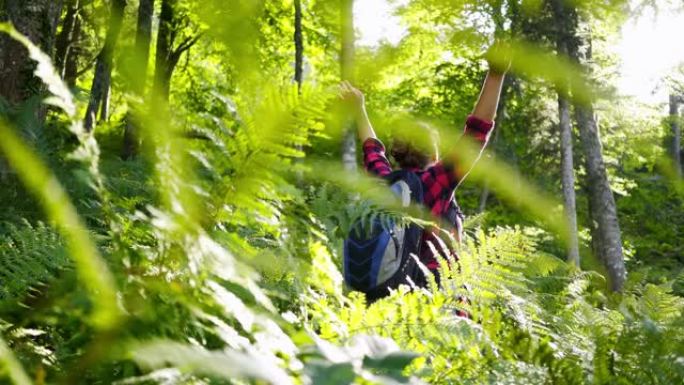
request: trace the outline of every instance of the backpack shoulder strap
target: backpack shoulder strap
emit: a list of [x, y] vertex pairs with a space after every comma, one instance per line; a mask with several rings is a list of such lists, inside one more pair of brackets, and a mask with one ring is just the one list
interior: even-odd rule
[[383, 178], [391, 185], [401, 181], [405, 182], [408, 186], [411, 192], [411, 197], [414, 202], [419, 203], [423, 203], [423, 194], [424, 196], [422, 181], [418, 175], [414, 172], [406, 170], [395, 170]]
[[443, 214], [444, 219], [448, 220], [450, 223], [454, 223], [459, 218], [464, 219], [464, 215], [462, 211], [457, 203], [455, 199], [451, 199], [448, 205], [446, 210]]

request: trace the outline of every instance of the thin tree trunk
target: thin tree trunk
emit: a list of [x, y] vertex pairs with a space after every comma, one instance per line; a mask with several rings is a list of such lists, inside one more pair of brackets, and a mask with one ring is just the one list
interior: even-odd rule
[[[138, 12], [136, 40], [135, 43], [135, 53], [132, 65], [133, 69], [130, 75], [132, 83], [131, 85], [134, 95], [139, 98], [144, 98], [148, 69], [152, 27], [152, 22], [154, 10], [154, 0], [140, 0]], [[132, 113], [127, 113], [122, 154], [122, 158], [126, 159], [130, 159], [136, 156], [138, 151], [138, 145], [137, 124]]]
[[[602, 256], [603, 245], [601, 239], [600, 233], [598, 230], [598, 226], [590, 225], [589, 228], [589, 234], [591, 238], [590, 246], [592, 254], [596, 256]], [[587, 212], [589, 220], [592, 222], [596, 215], [592, 199], [587, 199]], [[588, 185], [589, 181], [585, 178], [582, 184], [582, 191], [586, 197], [590, 197], [591, 191]]]
[[[0, 33], [0, 100], [8, 103], [10, 116], [15, 108], [23, 105], [28, 100], [43, 92], [44, 87], [41, 81], [34, 76], [35, 63], [29, 59], [28, 52], [24, 46], [10, 38], [7, 34]], [[17, 29], [21, 33], [45, 52], [50, 53], [53, 49], [56, 25], [61, 14], [62, 2], [51, 0], [5, 0], [0, 2], [0, 22], [11, 22]], [[32, 115], [35, 119], [29, 124], [41, 129], [45, 115], [45, 108], [41, 106], [36, 109]], [[9, 168], [3, 158], [0, 158], [0, 180], [4, 179], [10, 172]]]
[[[576, 209], [576, 201], [573, 146], [573, 135], [570, 114], [570, 103], [568, 99], [568, 92], [558, 89], [558, 105], [560, 140], [561, 170], [561, 181], [563, 193], [564, 211], [568, 233], [565, 240], [567, 256], [567, 261], [579, 267], [580, 263], [578, 232]], [[576, 41], [573, 36], [577, 26], [573, 23], [574, 18], [564, 18], [565, 13], [562, 5], [555, 3], [555, 17], [559, 29], [556, 34], [556, 43], [559, 56], [567, 56], [570, 49], [576, 53]]]
[[74, 29], [72, 35], [73, 39], [67, 53], [64, 66], [63, 77], [69, 87], [74, 88], [79, 74], [78, 69], [79, 57], [83, 51], [80, 46], [81, 36], [82, 16], [77, 15], [75, 21]]
[[91, 131], [94, 127], [97, 112], [105, 95], [107, 87], [107, 80], [111, 75], [115, 47], [118, 41], [123, 19], [124, 11], [126, 4], [126, 0], [112, 0], [110, 11], [109, 23], [105, 43], [98, 56], [96, 65], [95, 74], [92, 84], [89, 103], [85, 114], [84, 123], [84, 127], [86, 131]]
[[294, 7], [295, 11], [294, 20], [294, 25], [295, 63], [295, 71], [294, 78], [298, 88], [300, 93], [303, 81], [303, 66], [304, 48], [302, 26], [302, 15], [301, 0], [294, 0]]
[[602, 153], [602, 149], [597, 125], [592, 107], [575, 105], [575, 114], [580, 133], [581, 143], [584, 151], [585, 165], [587, 176], [587, 185], [589, 192], [589, 197], [592, 213], [591, 226], [594, 227], [599, 238], [600, 257], [606, 266], [610, 280], [610, 286], [613, 291], [621, 291], [626, 278], [626, 271], [623, 256], [621, 234], [615, 200], [608, 179]]
[[99, 122], [107, 122], [109, 118], [110, 101], [111, 93], [111, 73], [107, 74], [104, 81], [103, 92], [100, 109], [100, 113]]
[[[0, 22], [9, 21], [25, 36], [44, 51], [50, 53], [54, 46], [56, 22], [58, 21], [62, 6], [62, 2], [53, 0], [4, 0], [0, 5]], [[4, 98], [11, 106], [19, 105], [36, 94], [36, 90], [43, 90], [41, 82], [33, 74], [35, 64], [29, 59], [27, 50], [20, 44], [3, 33], [0, 37], [0, 97]]]
[[103, 57], [106, 56], [101, 53], [98, 57], [95, 70], [95, 75], [91, 87], [91, 93], [89, 103], [86, 112], [84, 122], [84, 127], [86, 131], [90, 132], [94, 127], [97, 112], [100, 106], [104, 91], [106, 79], [106, 73], [110, 70], [110, 66], [108, 66]]
[[178, 63], [183, 54], [196, 44], [202, 34], [198, 33], [193, 37], [187, 37], [176, 46], [175, 42], [178, 35], [181, 20], [177, 14], [177, 0], [162, 0], [157, 44], [155, 76], [155, 85], [154, 87], [158, 97], [161, 97], [163, 101], [168, 101], [170, 93], [170, 84], [173, 74]]
[[[574, 102], [575, 118], [580, 134], [580, 140], [584, 154], [585, 166], [587, 174], [585, 184], [588, 192], [591, 230], [593, 247], [606, 268], [609, 278], [611, 291], [622, 291], [626, 276], [620, 230], [615, 200], [610, 186], [604, 161], [598, 128], [592, 105]], [[581, 65], [579, 47], [582, 42], [578, 31], [579, 19], [577, 11], [572, 4], [561, 0], [550, 0], [557, 28], [555, 39], [560, 43], [559, 48], [561, 54], [566, 51], [571, 60]], [[565, 137], [562, 141], [563, 171], [564, 196], [566, 200], [568, 218], [570, 222], [570, 202], [567, 201], [574, 187], [570, 182], [570, 162], [572, 158], [570, 151], [571, 139], [571, 132], [566, 130]], [[589, 48], [585, 54], [586, 63], [591, 61], [591, 37], [587, 37], [585, 42]], [[559, 100], [559, 110], [565, 109]], [[563, 125], [567, 119], [561, 115]]]
[[157, 38], [156, 65], [155, 72], [155, 90], [163, 100], [168, 100], [170, 89], [170, 63], [171, 51], [173, 46], [174, 30], [174, 11], [176, 0], [162, 0], [161, 7], [161, 11], [159, 19], [159, 28]]
[[75, 34], [79, 16], [80, 4], [80, 0], [68, 0], [67, 10], [62, 25], [62, 29], [56, 39], [55, 52], [55, 66], [60, 76], [64, 77], [65, 66], [69, 52], [75, 44], [78, 36]]
[[[575, 104], [575, 115], [579, 130], [581, 144], [583, 148], [591, 212], [591, 225], [595, 229], [591, 232], [598, 237], [597, 247], [600, 251], [599, 255], [608, 273], [611, 290], [618, 292], [622, 290], [626, 279], [626, 270], [624, 262], [621, 233], [615, 200], [610, 185], [602, 153], [602, 147], [598, 128], [592, 104], [585, 105]], [[588, 48], [585, 54], [586, 61], [591, 62], [591, 37], [587, 37]], [[580, 61], [578, 51], [571, 52], [571, 57], [579, 63]]]
[[568, 229], [566, 244], [568, 261], [579, 267], [580, 262], [577, 219], [576, 212], [576, 200], [574, 171], [573, 150], [573, 139], [570, 115], [570, 105], [568, 100], [563, 94], [558, 93], [558, 105], [560, 136], [561, 162], [561, 176], [564, 204], [564, 212]]
[[[353, 83], [354, 47], [354, 31], [353, 10], [354, 0], [342, 0], [341, 19], [341, 37], [342, 41], [341, 48], [341, 74], [342, 80], [347, 80]], [[356, 153], [356, 136], [353, 125], [345, 123], [346, 128], [343, 135], [342, 161], [345, 169], [349, 171], [357, 170]]]
[[[302, 94], [303, 78], [304, 45], [304, 41], [302, 23], [302, 0], [294, 0], [294, 31], [293, 38], [295, 49], [294, 80], [297, 86], [297, 93], [299, 97]], [[303, 174], [300, 169], [295, 174], [297, 187], [303, 187]], [[303, 144], [296, 144], [295, 148], [299, 152], [303, 152]], [[302, 160], [298, 159], [295, 161], [299, 162]], [[303, 135], [307, 135], [306, 130]]]
[[669, 103], [670, 125], [672, 133], [672, 137], [671, 152], [673, 161], [673, 165], [675, 172], [678, 177], [682, 177], [681, 143], [681, 133], [679, 109], [679, 105], [682, 98], [671, 94], [669, 98]]

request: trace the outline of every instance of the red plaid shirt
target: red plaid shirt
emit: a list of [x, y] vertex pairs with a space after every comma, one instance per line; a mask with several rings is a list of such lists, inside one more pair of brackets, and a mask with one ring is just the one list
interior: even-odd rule
[[[422, 179], [424, 195], [423, 204], [430, 209], [431, 213], [436, 217], [440, 217], [446, 210], [454, 195], [457, 186], [472, 167], [472, 164], [455, 164], [451, 161], [444, 160], [435, 163], [422, 170], [412, 170]], [[363, 142], [364, 164], [367, 171], [380, 176], [386, 176], [392, 172], [392, 167], [385, 154], [385, 147], [378, 139], [370, 138]], [[488, 141], [494, 126], [494, 122], [488, 122], [470, 115], [466, 122], [464, 133], [479, 144], [482, 152]], [[438, 244], [435, 239], [437, 231], [426, 231], [423, 236], [420, 259], [429, 269], [434, 270], [438, 268], [438, 263], [427, 243], [430, 242], [439, 249]], [[459, 240], [463, 225], [459, 219], [452, 225]]]

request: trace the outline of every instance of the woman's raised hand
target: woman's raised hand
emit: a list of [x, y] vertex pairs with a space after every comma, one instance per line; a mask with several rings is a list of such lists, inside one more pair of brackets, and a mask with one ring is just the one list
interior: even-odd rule
[[504, 41], [496, 41], [487, 51], [484, 56], [488, 63], [490, 72], [502, 75], [509, 71], [512, 63], [512, 52], [510, 44]]
[[347, 81], [342, 81], [340, 84], [340, 98], [347, 103], [352, 107], [356, 109], [363, 109], [365, 105], [365, 98], [363, 93], [359, 90], [353, 86]]

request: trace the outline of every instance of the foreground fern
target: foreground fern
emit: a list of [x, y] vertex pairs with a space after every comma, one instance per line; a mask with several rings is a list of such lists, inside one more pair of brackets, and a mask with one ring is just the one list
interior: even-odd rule
[[[422, 357], [411, 366], [411, 371], [418, 374], [430, 383], [543, 383], [566, 384], [605, 383], [679, 383], [683, 381], [681, 360], [662, 360], [663, 357], [681, 357], [684, 339], [674, 336], [683, 321], [684, 302], [665, 287], [648, 285], [613, 302], [595, 301], [599, 296], [601, 284], [593, 274], [573, 273], [570, 267], [537, 251], [533, 240], [520, 230], [500, 229], [486, 235], [480, 231], [459, 250], [461, 273], [447, 274], [440, 290], [397, 291], [391, 296], [368, 307], [361, 296], [353, 295], [347, 300], [336, 302], [318, 300], [306, 302], [312, 314], [320, 314], [308, 323], [325, 338], [342, 342], [357, 333], [374, 333], [394, 339], [401, 347], [420, 353]], [[565, 289], [545, 293], [534, 281], [544, 277], [558, 281]], [[457, 317], [455, 309], [465, 307], [472, 315], [472, 319]], [[473, 305], [465, 305], [460, 299], [466, 295]], [[662, 338], [672, 338], [666, 344]]]
[[40, 222], [35, 225], [25, 222], [19, 225], [7, 224], [0, 238], [0, 304], [6, 305], [22, 301], [28, 297], [37, 295], [52, 282], [61, 276], [65, 270], [71, 268], [71, 263], [61, 238], [53, 229]]
[[[345, 292], [339, 270], [339, 245], [356, 218], [392, 215], [415, 221], [404, 214], [380, 209], [366, 200], [364, 180], [322, 161], [299, 162], [316, 136], [322, 136], [331, 96], [323, 87], [297, 88], [251, 79], [233, 99], [217, 88], [208, 90], [214, 109], [185, 106], [155, 105], [153, 113], [140, 118], [147, 151], [135, 162], [106, 159], [100, 168], [100, 138], [82, 131], [71, 95], [52, 70], [48, 58], [26, 41], [53, 96], [50, 100], [68, 115], [55, 129], [68, 131], [76, 150], [62, 156], [79, 161], [65, 166], [88, 182], [88, 196], [59, 194], [61, 206], [50, 199], [64, 191], [59, 182], [19, 139], [15, 140], [34, 169], [17, 160], [17, 147], [1, 146], [13, 159], [18, 175], [38, 191], [36, 201], [47, 204], [46, 223], [3, 223], [0, 238], [0, 335], [0, 381], [46, 384], [235, 384], [254, 383], [295, 384], [499, 383], [506, 384], [668, 384], [684, 382], [683, 300], [671, 293], [670, 285], [633, 282], [624, 296], [605, 297], [601, 275], [579, 271], [540, 250], [538, 242], [548, 236], [536, 228], [473, 229], [458, 251], [459, 262], [441, 261], [444, 273], [441, 289], [433, 281], [428, 289], [402, 288], [389, 297], [368, 306], [359, 294]], [[91, 320], [91, 315], [103, 309], [118, 317], [104, 326]], [[80, 221], [71, 201], [87, 203], [90, 222]], [[457, 310], [466, 310], [473, 318], [457, 317]], [[39, 295], [44, 299], [37, 307], [31, 300]]]

